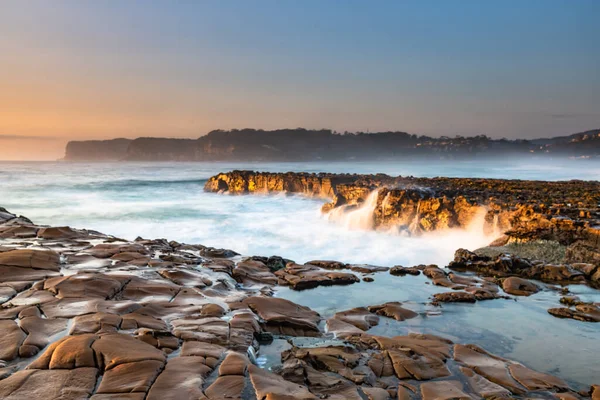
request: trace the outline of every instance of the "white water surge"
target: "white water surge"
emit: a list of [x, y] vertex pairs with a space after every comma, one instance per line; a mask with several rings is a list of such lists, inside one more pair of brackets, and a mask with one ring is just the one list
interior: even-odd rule
[[325, 218], [329, 221], [337, 223], [347, 229], [354, 230], [371, 230], [375, 229], [374, 213], [377, 206], [378, 194], [378, 190], [376, 190], [371, 192], [365, 201], [360, 206], [348, 205], [344, 205], [337, 207], [325, 214]]
[[[459, 228], [427, 233], [421, 235], [418, 228], [420, 217], [420, 201], [418, 205], [414, 218], [408, 226], [395, 226], [383, 228], [375, 228], [375, 214], [379, 194], [379, 190], [373, 190], [361, 205], [343, 205], [323, 214], [326, 220], [339, 225], [348, 230], [377, 231], [382, 234], [398, 237], [398, 242], [405, 241], [411, 236], [415, 242], [419, 239], [433, 241], [436, 245], [464, 247], [475, 248], [485, 246], [502, 234], [497, 225], [498, 220], [496, 215], [491, 233], [485, 233], [485, 218], [487, 211], [483, 206], [465, 230]], [[385, 207], [389, 194], [382, 201], [382, 207]]]
[[591, 163], [584, 166], [576, 163], [569, 167], [518, 164], [504, 165], [461, 163], [409, 163], [284, 164], [118, 163], [79, 164], [59, 163], [0, 163], [0, 206], [29, 217], [39, 224], [65, 225], [94, 229], [128, 239], [161, 237], [183, 242], [230, 248], [247, 255], [279, 255], [302, 262], [314, 259], [332, 259], [348, 262], [387, 265], [433, 263], [443, 265], [452, 259], [455, 250], [460, 247], [472, 249], [488, 244], [491, 239], [483, 235], [481, 226], [466, 230], [455, 230], [416, 237], [397, 231], [376, 231], [372, 229], [376, 194], [372, 194], [360, 208], [334, 210], [340, 215], [323, 217], [320, 210], [324, 200], [282, 194], [271, 196], [232, 196], [203, 192], [203, 186], [209, 177], [218, 173], [235, 169], [248, 169], [276, 172], [292, 171], [369, 173], [382, 172], [394, 175], [436, 176], [442, 174], [450, 176], [473, 176], [520, 178], [547, 178], [550, 170], [554, 179], [589, 178], [585, 173], [600, 174], [598, 164]]

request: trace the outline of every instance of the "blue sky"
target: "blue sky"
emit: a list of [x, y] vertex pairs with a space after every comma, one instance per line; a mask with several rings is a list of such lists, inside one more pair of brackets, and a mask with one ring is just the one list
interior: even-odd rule
[[98, 138], [141, 135], [197, 137], [212, 129], [252, 127], [269, 129], [284, 127], [330, 128], [337, 130], [398, 130], [430, 135], [485, 134], [496, 137], [525, 138], [566, 134], [600, 127], [600, 2], [595, 0], [545, 1], [234, 1], [6, 1], [0, 2], [0, 65], [0, 135]]

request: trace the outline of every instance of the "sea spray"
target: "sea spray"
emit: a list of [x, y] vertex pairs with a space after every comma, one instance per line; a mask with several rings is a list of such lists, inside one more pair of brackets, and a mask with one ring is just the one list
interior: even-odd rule
[[[371, 192], [363, 203], [359, 205], [344, 205], [336, 208], [324, 214], [325, 220], [349, 231], [369, 231], [376, 232], [381, 235], [403, 237], [403, 238], [412, 237], [419, 242], [419, 248], [428, 242], [439, 246], [443, 242], [443, 247], [451, 248], [468, 247], [473, 249], [487, 245], [502, 234], [498, 227], [498, 216], [494, 217], [494, 225], [491, 231], [486, 228], [486, 216], [488, 211], [487, 207], [480, 207], [466, 228], [454, 228], [431, 232], [423, 232], [420, 228], [420, 217], [421, 201], [419, 200], [414, 214], [409, 225], [377, 227], [375, 221], [375, 212], [378, 205], [379, 191], [375, 190]], [[389, 192], [380, 203], [382, 215], [388, 202]], [[404, 241], [407, 239], [398, 239]]]
[[360, 206], [345, 205], [335, 208], [326, 214], [326, 219], [337, 223], [350, 230], [371, 230], [375, 229], [375, 219], [374, 212], [377, 205], [379, 191], [376, 190], [371, 192], [365, 201]]
[[[36, 223], [93, 229], [127, 239], [164, 237], [181, 242], [228, 248], [246, 255], [280, 255], [300, 263], [315, 259], [329, 259], [352, 263], [364, 263], [391, 266], [398, 264], [409, 265], [436, 263], [442, 266], [451, 260], [456, 249], [462, 246], [471, 250], [490, 244], [491, 239], [478, 231], [455, 230], [411, 235], [405, 227], [401, 230], [394, 226], [386, 230], [352, 230], [337, 222], [330, 221], [321, 213], [322, 199], [296, 195], [227, 196], [204, 192], [200, 181], [226, 169], [243, 169], [249, 166], [240, 164], [168, 163], [90, 164], [56, 163], [52, 164], [3, 164], [5, 184], [0, 190], [1, 205], [14, 212], [26, 215]], [[415, 163], [401, 164], [382, 164], [356, 164], [357, 172], [408, 173]], [[279, 172], [307, 168], [308, 164], [255, 164], [251, 168]], [[310, 164], [311, 171], [346, 172], [348, 164]], [[468, 173], [459, 163], [444, 166], [444, 171], [452, 175], [464, 175]], [[414, 171], [417, 176], [439, 174], [440, 164], [431, 163], [431, 171]], [[378, 203], [385, 210], [384, 215], [390, 212], [389, 203], [381, 191]], [[112, 182], [139, 182], [125, 190]], [[519, 171], [515, 178], [536, 177]], [[369, 215], [367, 226], [372, 227], [374, 222]], [[574, 175], [556, 175], [563, 178], [578, 177]], [[357, 209], [349, 206], [348, 212]]]
[[421, 200], [417, 201], [417, 206], [414, 218], [409, 226], [409, 233], [418, 233], [419, 228], [420, 224], [420, 214]]

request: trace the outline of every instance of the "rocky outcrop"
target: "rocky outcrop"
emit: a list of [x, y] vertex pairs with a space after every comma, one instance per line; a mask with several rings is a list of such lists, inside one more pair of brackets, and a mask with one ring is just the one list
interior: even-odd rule
[[330, 200], [321, 209], [333, 219], [348, 220], [356, 209], [363, 209], [370, 216], [364, 227], [378, 229], [394, 228], [409, 231], [416, 234], [456, 228], [469, 229], [476, 225], [485, 234], [499, 236], [504, 233], [504, 242], [523, 242], [535, 240], [553, 240], [567, 246], [567, 259], [571, 262], [590, 262], [600, 265], [600, 183], [579, 181], [553, 182], [464, 178], [432, 178], [392, 177], [385, 175], [311, 174], [307, 173], [265, 173], [249, 171], [233, 171], [219, 174], [209, 179], [205, 186], [205, 191], [238, 194], [286, 192], [318, 197]]
[[344, 285], [359, 282], [359, 278], [354, 274], [327, 270], [310, 264], [299, 265], [292, 262], [283, 269], [276, 271], [275, 274], [279, 279], [281, 285], [287, 285], [296, 290], [301, 290], [313, 288], [319, 286]]
[[[577, 398], [578, 394], [561, 379], [496, 356], [476, 346], [459, 344], [438, 336], [421, 333], [390, 337], [373, 334], [377, 325], [406, 324], [423, 314], [411, 310], [421, 305], [391, 302], [338, 311], [323, 324], [321, 315], [308, 307], [276, 296], [284, 284], [296, 289], [335, 284], [359, 284], [357, 274], [390, 276], [385, 267], [318, 260], [302, 265], [277, 257], [244, 257], [230, 250], [170, 242], [163, 239], [126, 241], [104, 234], [65, 227], [44, 227], [1, 209], [0, 229], [7, 234], [0, 242], [0, 399], [199, 399], [220, 400], [224, 398], [291, 399], [363, 399], [506, 398], [511, 396]], [[497, 285], [489, 280], [429, 265], [406, 269], [423, 272], [434, 284], [458, 290], [447, 293], [477, 300], [496, 298]], [[270, 370], [258, 367], [254, 355], [275, 337], [296, 342], [281, 354], [281, 365]], [[560, 310], [557, 315], [589, 321], [581, 315], [598, 315], [586, 304], [573, 303], [572, 315]], [[567, 271], [594, 277], [598, 268], [592, 264], [576, 264]], [[480, 262], [473, 253], [462, 251], [458, 254], [469, 262]], [[23, 230], [2, 230], [7, 227], [25, 227], [36, 234], [23, 238]], [[553, 277], [554, 271], [538, 270]]]
[[502, 283], [502, 287], [505, 292], [509, 294], [520, 296], [528, 296], [535, 293], [539, 292], [539, 287], [533, 283], [525, 279], [517, 277], [510, 277], [505, 279]]
[[507, 277], [517, 277], [540, 280], [545, 282], [562, 284], [585, 283], [593, 287], [600, 287], [600, 274], [596, 273], [599, 268], [592, 264], [565, 264], [561, 265], [547, 264], [540, 260], [530, 260], [507, 254], [501, 254], [494, 258], [478, 255], [463, 248], [456, 251], [454, 260], [448, 264], [448, 268], [458, 271], [473, 271], [485, 276], [494, 277], [508, 278], [505, 282], [505, 287], [516, 291], [520, 287], [530, 292], [534, 291], [533, 286], [522, 280], [517, 280]]

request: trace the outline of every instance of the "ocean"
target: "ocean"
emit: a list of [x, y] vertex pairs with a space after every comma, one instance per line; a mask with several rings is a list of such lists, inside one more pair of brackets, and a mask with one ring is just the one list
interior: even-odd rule
[[[477, 226], [465, 231], [456, 230], [417, 237], [398, 231], [374, 231], [362, 222], [364, 216], [359, 212], [351, 219], [324, 215], [319, 211], [324, 200], [295, 195], [233, 196], [203, 192], [203, 186], [209, 177], [218, 173], [238, 169], [279, 172], [292, 171], [362, 173], [386, 173], [392, 175], [472, 177], [549, 180], [600, 179], [600, 162], [585, 160], [540, 161], [509, 159], [501, 161], [456, 161], [373, 163], [28, 163], [0, 162], [0, 206], [28, 217], [38, 224], [92, 229], [130, 240], [140, 236], [146, 238], [165, 238], [182, 242], [232, 249], [244, 255], [279, 255], [301, 263], [314, 259], [327, 259], [387, 266], [435, 263], [443, 267], [451, 260], [456, 249], [463, 247], [471, 250], [487, 245], [494, 237], [485, 236]], [[460, 342], [476, 343], [495, 353], [520, 361], [535, 369], [556, 374], [576, 385], [591, 384], [600, 374], [597, 358], [599, 349], [600, 325], [553, 318], [545, 310], [557, 306], [560, 293], [546, 290], [528, 298], [479, 302], [473, 305], [445, 304], [441, 313], [427, 305], [429, 296], [446, 289], [424, 284], [424, 277], [392, 277], [387, 274], [377, 274], [374, 283], [360, 283], [345, 287], [322, 287], [304, 293], [281, 289], [275, 294], [314, 308], [325, 317], [344, 309], [392, 301], [402, 301], [419, 313], [420, 317], [405, 323], [385, 320], [374, 332], [388, 335], [421, 332], [440, 334]], [[574, 284], [570, 291], [589, 301], [600, 301], [598, 291]]]
[[333, 259], [346, 262], [388, 265], [434, 263], [442, 265], [450, 260], [455, 250], [460, 247], [472, 249], [486, 245], [494, 238], [485, 237], [480, 231], [455, 231], [416, 238], [401, 232], [375, 232], [352, 222], [321, 215], [320, 208], [324, 200], [295, 195], [253, 196], [230, 196], [203, 192], [203, 186], [209, 177], [219, 172], [242, 169], [278, 172], [293, 171], [361, 173], [386, 173], [392, 175], [474, 177], [555, 180], [600, 179], [600, 163], [567, 160], [560, 163], [532, 162], [522, 163], [514, 161], [489, 163], [473, 162], [339, 163], [10, 163], [0, 163], [0, 206], [28, 217], [38, 224], [61, 225], [92, 229], [131, 240], [139, 236], [146, 238], [165, 238], [182, 242], [229, 248], [245, 255], [278, 255], [301, 262], [317, 259]]

